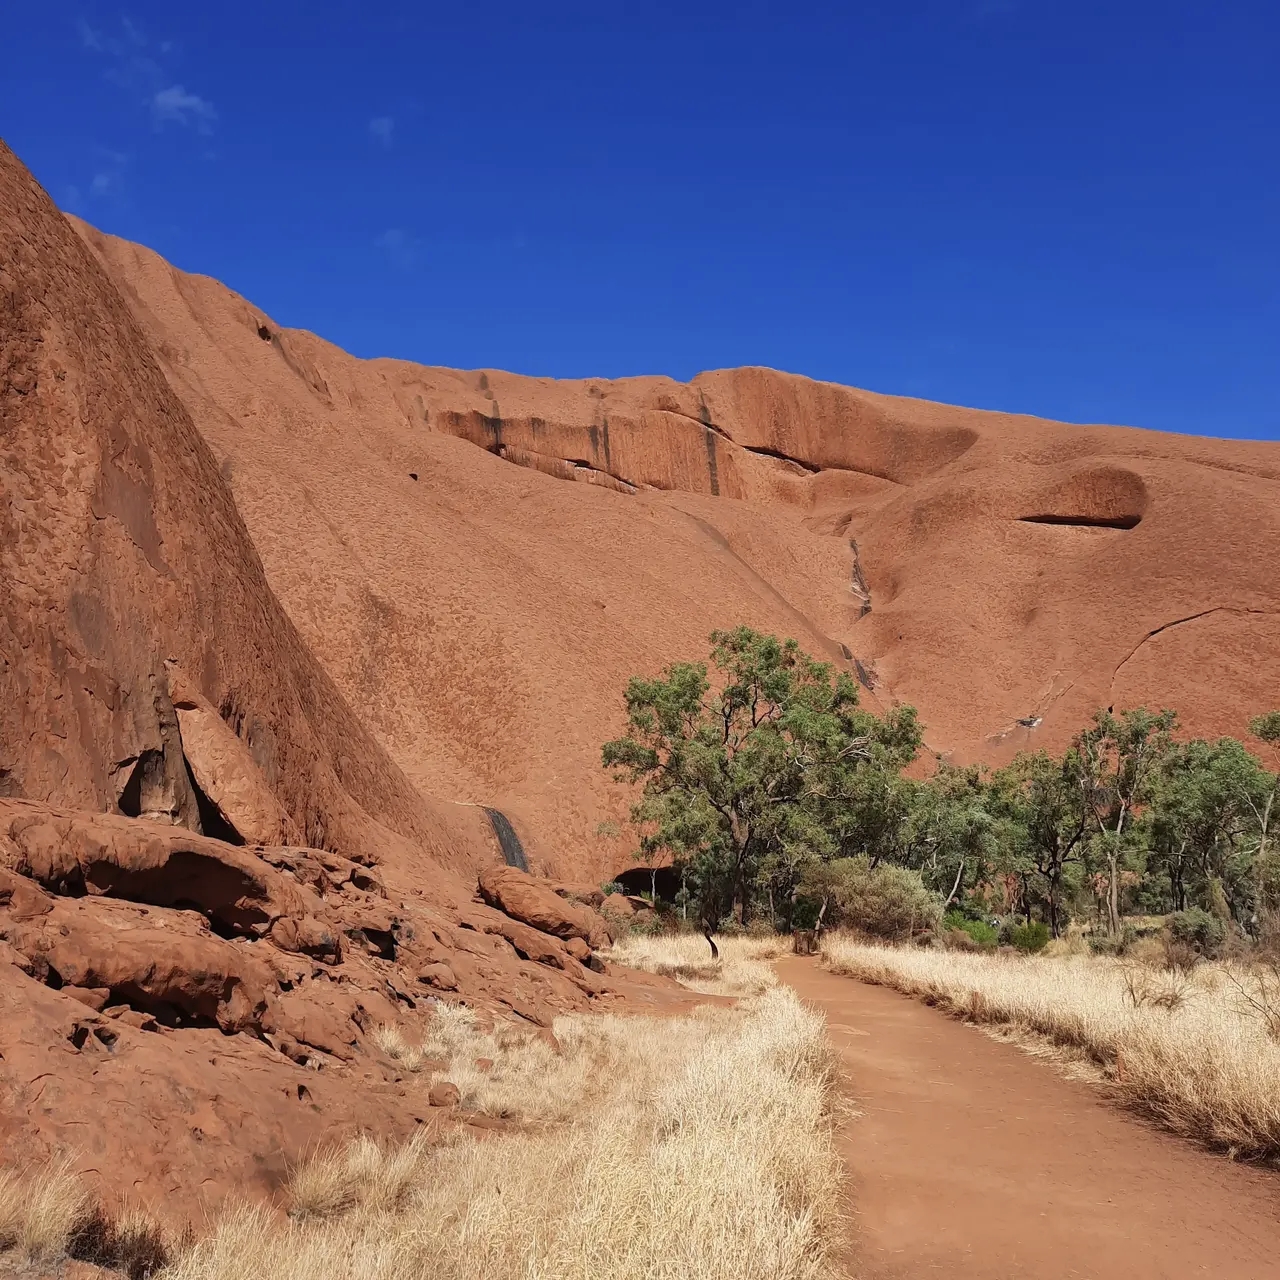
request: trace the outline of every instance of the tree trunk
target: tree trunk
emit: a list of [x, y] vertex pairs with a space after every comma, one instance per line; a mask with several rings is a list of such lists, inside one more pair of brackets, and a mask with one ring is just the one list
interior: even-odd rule
[[1109, 880], [1108, 891], [1108, 920], [1109, 932], [1112, 938], [1119, 939], [1121, 935], [1121, 925], [1119, 905], [1119, 866], [1123, 826], [1127, 807], [1122, 803], [1114, 835], [1114, 841], [1108, 853]]

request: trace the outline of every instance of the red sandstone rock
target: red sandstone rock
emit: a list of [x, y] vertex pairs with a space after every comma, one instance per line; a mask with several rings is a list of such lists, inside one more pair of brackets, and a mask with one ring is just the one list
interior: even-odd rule
[[550, 886], [515, 868], [504, 865], [486, 867], [479, 875], [480, 892], [486, 901], [512, 917], [546, 933], [564, 938], [580, 937], [593, 947], [607, 945], [609, 938], [608, 927], [603, 918], [590, 908], [572, 903], [558, 895]]
[[[905, 700], [919, 706], [929, 745], [954, 760], [1002, 761], [1019, 748], [1059, 749], [1097, 706], [1176, 705], [1190, 734], [1244, 733], [1249, 715], [1280, 702], [1280, 596], [1269, 568], [1280, 552], [1280, 514], [1271, 494], [1280, 472], [1280, 447], [1041, 420], [880, 395], [761, 369], [716, 370], [683, 384], [664, 378], [558, 380], [357, 359], [300, 330], [261, 341], [262, 312], [214, 281], [177, 272], [153, 252], [78, 228], [129, 300], [176, 394], [219, 459], [270, 580], [314, 654], [416, 781], [435, 794], [483, 798], [510, 816], [537, 871], [576, 880], [602, 880], [630, 865], [631, 842], [617, 831], [629, 799], [599, 767], [599, 745], [621, 729], [625, 680], [680, 658], [703, 658], [711, 629], [742, 622], [785, 635], [863, 679], [873, 709]], [[637, 492], [601, 489], [601, 475]], [[338, 597], [360, 603], [334, 615]]]
[[449, 964], [438, 962], [427, 965], [418, 972], [418, 981], [439, 990], [448, 991], [456, 990], [458, 986], [458, 980]]
[[216, 808], [221, 819], [241, 838], [251, 844], [280, 845], [299, 839], [295, 825], [267, 785], [248, 747], [224, 721], [215, 708], [182, 677], [176, 666], [169, 667], [170, 694], [177, 717], [182, 750], [197, 785]]
[[428, 1097], [431, 1107], [455, 1107], [461, 1104], [461, 1095], [457, 1085], [448, 1081], [443, 1081], [435, 1084], [430, 1088]]
[[[764, 370], [721, 370], [682, 385], [663, 378], [562, 382], [353, 359], [306, 332], [282, 332], [225, 287], [62, 218], [10, 153], [0, 152], [0, 936], [0, 1162], [79, 1149], [105, 1190], [174, 1202], [173, 1188], [269, 1193], [300, 1153], [359, 1129], [403, 1136], [425, 1118], [369, 1036], [380, 1021], [423, 1022], [438, 988], [492, 1018], [511, 1013], [540, 1026], [617, 988], [651, 1003], [680, 998], [661, 980], [585, 970], [579, 944], [594, 940], [588, 883], [513, 890], [511, 915], [470, 904], [475, 873], [498, 855], [482, 810], [445, 803], [460, 793], [498, 805], [512, 820], [536, 869], [591, 881], [630, 865], [617, 825], [628, 799], [599, 767], [599, 743], [618, 732], [625, 679], [704, 652], [709, 630], [741, 621], [787, 635], [863, 678], [872, 707], [900, 698], [920, 706], [931, 746], [967, 760], [1062, 744], [1096, 705], [1175, 704], [1192, 733], [1242, 732], [1247, 715], [1280, 702], [1277, 447], [1059, 424], [880, 396]], [[416, 980], [446, 967], [455, 987]]]
[[573, 937], [564, 940], [563, 945], [566, 951], [581, 963], [586, 963], [592, 954], [590, 946], [581, 938]]

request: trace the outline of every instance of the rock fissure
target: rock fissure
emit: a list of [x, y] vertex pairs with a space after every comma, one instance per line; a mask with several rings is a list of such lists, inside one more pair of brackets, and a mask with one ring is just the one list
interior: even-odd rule
[[1109, 706], [1114, 707], [1114, 685], [1121, 671], [1150, 640], [1167, 631], [1217, 613], [1228, 613], [1248, 615], [1280, 616], [1280, 610], [1274, 610], [1250, 607], [1216, 606], [1166, 623], [1148, 632], [1130, 651], [1114, 669], [1109, 688]]

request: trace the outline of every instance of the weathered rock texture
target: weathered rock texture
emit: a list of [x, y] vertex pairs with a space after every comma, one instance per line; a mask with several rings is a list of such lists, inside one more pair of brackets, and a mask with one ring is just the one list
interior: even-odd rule
[[[858, 674], [873, 705], [901, 698], [920, 707], [931, 746], [962, 760], [1061, 745], [1097, 705], [1172, 704], [1194, 733], [1242, 732], [1249, 714], [1280, 704], [1280, 448], [1072, 425], [885, 397], [756, 368], [706, 373], [685, 386], [664, 378], [568, 382], [355, 359], [308, 333], [284, 329], [231, 290], [63, 217], [3, 145], [0, 149], [0, 1161], [77, 1148], [109, 1189], [152, 1200], [176, 1192], [269, 1189], [299, 1152], [360, 1125], [393, 1135], [456, 1113], [452, 1092], [419, 1087], [376, 1048], [378, 1023], [424, 1020], [441, 997], [545, 1027], [555, 1010], [672, 996], [662, 983], [598, 972], [608, 919], [637, 904], [592, 888], [628, 865], [624, 795], [599, 770], [599, 744], [620, 729], [625, 679], [704, 652], [709, 631], [741, 622], [785, 634]], [[510, 814], [535, 870], [580, 882], [556, 887], [505, 869], [483, 805]]]
[[702, 657], [712, 628], [744, 622], [788, 635], [860, 674], [873, 706], [899, 699], [919, 706], [930, 746], [958, 760], [1005, 758], [1018, 748], [1060, 747], [1098, 705], [1173, 705], [1191, 732], [1244, 734], [1247, 717], [1280, 701], [1280, 446], [1182, 437], [1120, 427], [1078, 426], [878, 395], [761, 369], [718, 370], [681, 385], [663, 377], [569, 382], [355, 359], [309, 333], [285, 329], [214, 280], [182, 274], [149, 251], [78, 226], [149, 336], [168, 380], [220, 462], [273, 586], [307, 643], [380, 743], [425, 793], [498, 806], [512, 817], [538, 871], [601, 880], [627, 865], [628, 840], [612, 835], [627, 803], [598, 770], [599, 744], [620, 729], [624, 681], [677, 658]]
[[555, 1012], [618, 999], [672, 1000], [666, 984], [600, 977], [558, 938], [482, 904], [474, 873], [501, 856], [484, 810], [429, 799], [406, 778], [315, 658], [276, 598], [217, 461], [165, 377], [148, 339], [97, 260], [8, 150], [0, 148], [0, 1166], [73, 1153], [110, 1199], [130, 1198], [193, 1220], [228, 1191], [270, 1193], [290, 1163], [317, 1144], [363, 1128], [394, 1136], [431, 1120], [429, 1092], [380, 1051], [374, 1033], [382, 1023], [424, 1024], [440, 991], [487, 1013], [548, 1027]]

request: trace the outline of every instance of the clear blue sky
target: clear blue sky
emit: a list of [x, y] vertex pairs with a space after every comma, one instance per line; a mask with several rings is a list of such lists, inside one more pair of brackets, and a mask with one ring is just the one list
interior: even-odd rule
[[741, 3], [345, 4], [322, 0], [181, 6], [144, 0], [127, 8], [53, 1], [11, 6], [5, 19], [0, 131], [62, 206], [241, 291], [284, 324], [312, 329], [357, 354], [570, 377], [664, 372], [683, 379], [705, 368], [759, 363], [873, 389], [1081, 421], [1106, 421], [1217, 435], [1280, 438], [1280, 5], [1274, 0], [882, 0], [878, 3]]

